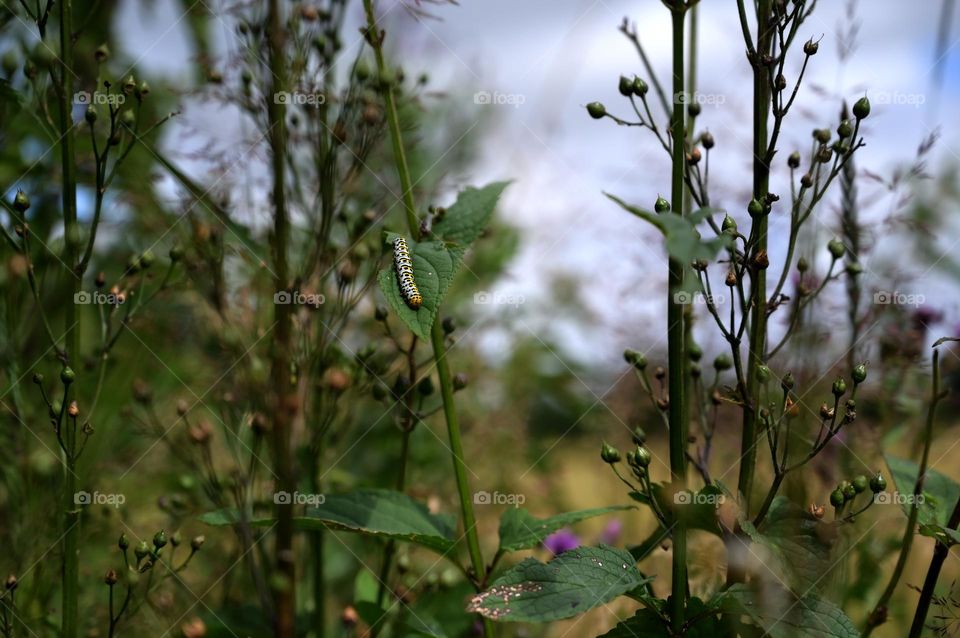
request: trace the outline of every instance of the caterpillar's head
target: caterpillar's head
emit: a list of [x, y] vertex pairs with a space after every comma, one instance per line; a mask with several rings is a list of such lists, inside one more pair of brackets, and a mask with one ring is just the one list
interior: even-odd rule
[[411, 294], [407, 300], [409, 307], [417, 311], [421, 306], [423, 301], [422, 297], [419, 293]]

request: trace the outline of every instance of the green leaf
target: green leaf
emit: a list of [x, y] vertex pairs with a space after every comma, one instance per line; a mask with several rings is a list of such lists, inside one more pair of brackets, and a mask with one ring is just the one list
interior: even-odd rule
[[[423, 298], [423, 303], [419, 309], [413, 310], [406, 303], [401, 293], [393, 263], [392, 255], [388, 266], [381, 270], [378, 279], [381, 289], [389, 304], [408, 328], [421, 339], [429, 340], [431, 328], [436, 319], [440, 304], [463, 260], [464, 249], [456, 246], [451, 246], [436, 240], [424, 242], [408, 242], [414, 271], [414, 279]], [[397, 235], [386, 233], [386, 239], [390, 246]]]
[[637, 610], [635, 615], [619, 623], [606, 633], [599, 638], [670, 638], [671, 634], [661, 618], [656, 612], [647, 608]]
[[603, 604], [652, 580], [644, 577], [634, 565], [632, 556], [626, 551], [606, 546], [593, 548], [581, 548], [564, 552], [545, 565], [531, 557], [516, 565], [495, 581], [490, 588], [471, 598], [467, 610], [495, 620], [526, 622], [543, 622], [569, 618]]
[[[720, 488], [709, 484], [697, 492], [686, 491], [668, 494], [665, 490], [666, 484], [660, 483], [653, 483], [651, 488], [660, 510], [667, 519], [667, 528], [671, 527], [675, 516], [683, 515], [689, 529], [699, 529], [722, 537], [722, 533], [717, 518], [717, 507], [726, 497]], [[634, 491], [629, 493], [630, 497], [643, 504], [652, 507], [649, 497], [643, 493]]]
[[446, 209], [446, 214], [434, 223], [432, 229], [433, 235], [447, 242], [451, 242], [466, 248], [479, 238], [488, 225], [501, 194], [510, 183], [509, 181], [492, 183], [479, 189], [468, 187], [459, 194], [455, 203]]
[[711, 260], [724, 248], [730, 244], [731, 238], [725, 234], [705, 241], [696, 229], [696, 225], [719, 210], [713, 209], [701, 209], [686, 216], [669, 213], [659, 214], [635, 207], [610, 194], [605, 195], [626, 210], [654, 225], [664, 235], [666, 250], [670, 256], [686, 265], [698, 259]]
[[818, 519], [805, 509], [780, 496], [774, 500], [759, 531], [747, 520], [741, 520], [741, 527], [755, 543], [751, 551], [763, 565], [757, 575], [765, 580], [772, 579], [786, 584], [796, 591], [806, 591], [826, 584], [825, 576], [833, 566], [832, 553], [839, 534], [836, 524]]
[[[945, 528], [950, 512], [960, 497], [960, 485], [948, 477], [935, 470], [928, 468], [926, 472], [923, 489], [923, 501], [919, 504], [918, 521], [921, 526], [932, 525]], [[919, 465], [912, 461], [888, 455], [884, 455], [885, 459], [900, 495], [912, 495], [919, 470]], [[913, 499], [903, 499], [902, 507], [908, 517], [911, 505], [908, 501]]]
[[506, 552], [517, 551], [534, 547], [540, 544], [547, 536], [564, 527], [586, 519], [622, 510], [633, 509], [633, 506], [611, 506], [570, 512], [543, 519], [539, 519], [531, 515], [525, 508], [511, 508], [506, 510], [501, 517], [499, 530], [500, 544], [500, 550]]
[[933, 538], [939, 542], [944, 544], [948, 547], [955, 545], [960, 544], [960, 532], [950, 528], [938, 525], [930, 524], [919, 526], [919, 532], [921, 535]]
[[751, 622], [763, 630], [763, 635], [772, 638], [859, 638], [860, 634], [843, 611], [830, 602], [815, 596], [809, 595], [798, 598], [782, 588], [767, 587], [761, 592], [755, 592], [745, 585], [735, 585], [711, 601], [710, 606], [719, 608], [728, 613], [747, 616]]
[[[418, 544], [440, 553], [447, 553], [456, 546], [455, 521], [454, 516], [430, 514], [426, 506], [399, 492], [381, 489], [365, 489], [342, 494], [326, 495], [323, 505], [305, 510], [307, 515], [294, 517], [295, 528], [301, 531], [312, 531], [325, 528], [358, 533]], [[201, 515], [200, 520], [211, 525], [229, 525], [239, 522], [235, 510], [219, 510]], [[274, 518], [259, 518], [249, 522], [252, 526], [267, 527], [276, 523]]]

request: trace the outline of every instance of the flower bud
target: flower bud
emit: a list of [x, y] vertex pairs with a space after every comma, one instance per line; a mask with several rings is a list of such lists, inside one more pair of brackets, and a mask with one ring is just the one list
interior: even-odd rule
[[205, 536], [199, 535], [192, 539], [190, 544], [193, 552], [197, 551], [204, 545], [205, 541]]
[[842, 139], [850, 137], [853, 133], [853, 127], [848, 119], [843, 119], [837, 129], [838, 136]]
[[30, 205], [30, 201], [28, 195], [21, 190], [18, 190], [16, 194], [14, 199], [13, 206], [18, 212], [23, 213], [29, 209]]
[[378, 305], [375, 309], [375, 315], [374, 313], [375, 320], [382, 322], [386, 321], [389, 312], [387, 307], [382, 305]]
[[38, 373], [34, 373], [32, 379], [35, 384], [39, 385], [43, 383], [44, 379], [44, 377], [42, 373], [36, 372]]
[[118, 540], [118, 546], [122, 551], [126, 551], [129, 547], [129, 541], [125, 534], [126, 533], [122, 533]]
[[825, 508], [821, 505], [813, 503], [809, 506], [809, 511], [812, 516], [817, 519], [822, 519], [825, 512]]
[[838, 398], [846, 392], [847, 388], [845, 380], [841, 377], [838, 377], [834, 383], [832, 389], [833, 394]]
[[70, 384], [74, 382], [75, 378], [75, 373], [68, 365], [61, 370], [60, 377], [62, 382], [65, 386]]
[[859, 120], [864, 119], [869, 116], [871, 109], [870, 101], [865, 95], [855, 103], [852, 109], [854, 116]]
[[669, 202], [664, 198], [662, 196], [658, 196], [655, 202], [654, 208], [655, 212], [662, 214], [663, 213], [670, 211], [671, 207]]
[[725, 277], [725, 285], [731, 288], [737, 285], [738, 279], [735, 270], [731, 267], [728, 271]]
[[800, 153], [794, 150], [788, 157], [788, 167], [795, 169], [800, 166], [801, 158]]
[[764, 383], [767, 382], [770, 376], [770, 372], [769, 368], [765, 365], [759, 365], [756, 371], [757, 378], [760, 383]]
[[455, 320], [451, 317], [444, 317], [442, 321], [442, 328], [445, 335], [451, 334], [455, 331], [456, 327]]
[[701, 105], [697, 102], [690, 102], [688, 105], [687, 110], [689, 117], [694, 118], [700, 114], [702, 109]]
[[613, 465], [621, 460], [620, 452], [614, 447], [604, 442], [601, 449], [601, 457], [604, 462]]
[[114, 585], [118, 582], [118, 578], [117, 574], [114, 569], [109, 569], [106, 573], [104, 579], [105, 584], [112, 587]]
[[140, 541], [136, 547], [134, 551], [136, 558], [138, 563], [151, 553], [148, 545], [146, 541]]
[[710, 150], [715, 146], [715, 140], [713, 136], [710, 132], [704, 132], [701, 136], [701, 143], [705, 149]]
[[809, 173], [805, 173], [801, 178], [800, 182], [802, 187], [806, 188], [810, 188], [813, 184], [813, 176]]
[[633, 86], [631, 80], [625, 76], [621, 75], [619, 79], [618, 89], [621, 95], [627, 97], [631, 95], [633, 90]]
[[803, 47], [803, 52], [808, 56], [812, 56], [816, 54], [819, 47], [819, 43], [812, 40], [806, 41]]
[[733, 364], [729, 356], [725, 354], [721, 354], [714, 359], [713, 366], [718, 372], [721, 372], [727, 370], [731, 368]]
[[797, 269], [800, 273], [804, 273], [809, 270], [809, 263], [804, 257], [800, 257], [797, 263]]
[[603, 104], [599, 102], [590, 102], [586, 107], [589, 115], [594, 119], [599, 119], [603, 118], [606, 114], [605, 108]]
[[838, 488], [833, 491], [830, 495], [830, 503], [836, 508], [842, 507], [846, 500], [842, 490]]
[[110, 51], [108, 46], [105, 42], [96, 48], [94, 52], [94, 58], [97, 63], [103, 63], [108, 59], [110, 55]]
[[184, 254], [183, 248], [176, 245], [171, 247], [168, 254], [171, 262], [175, 263], [181, 260]]
[[640, 446], [644, 444], [647, 438], [645, 432], [640, 426], [636, 426], [633, 431], [632, 436], [632, 440], [636, 445]]
[[872, 492], [876, 494], [883, 492], [886, 488], [887, 484], [885, 479], [882, 474], [878, 472], [875, 476], [870, 479], [869, 486]]
[[756, 217], [763, 214], [764, 208], [761, 202], [756, 199], [752, 199], [748, 205], [747, 210], [751, 217]]
[[623, 354], [625, 361], [636, 369], [640, 371], [644, 370], [648, 364], [644, 354], [632, 349], [626, 349]]
[[466, 373], [456, 373], [453, 378], [453, 385], [454, 391], [458, 391], [464, 389], [468, 383], [468, 379]]
[[632, 89], [634, 94], [641, 98], [645, 96], [648, 91], [648, 86], [646, 82], [642, 79], [636, 76], [634, 76]]
[[857, 494], [862, 493], [867, 489], [868, 485], [868, 479], [863, 475], [858, 475], [853, 479], [852, 484], [854, 489]]
[[11, 591], [16, 589], [18, 585], [18, 579], [14, 574], [10, 574], [5, 582], [5, 586], [6, 590]]
[[858, 385], [866, 380], [867, 374], [867, 370], [865, 364], [861, 363], [854, 368], [852, 372], [852, 378], [854, 383]]
[[816, 141], [821, 144], [825, 144], [829, 143], [831, 136], [831, 132], [827, 129], [814, 129], [813, 136]]
[[721, 229], [723, 233], [732, 235], [736, 234], [738, 229], [737, 222], [728, 214], [726, 214], [723, 220], [721, 225]]
[[79, 414], [79, 409], [77, 401], [74, 400], [69, 404], [67, 412], [70, 417], [76, 418]]
[[832, 239], [827, 243], [828, 250], [832, 256], [835, 260], [841, 259], [844, 255], [846, 250], [844, 244], [838, 239]]
[[634, 452], [634, 457], [637, 465], [644, 468], [648, 467], [652, 460], [652, 454], [649, 449], [642, 445], [639, 445]]
[[666, 376], [666, 370], [661, 366], [657, 366], [654, 372], [654, 376], [658, 381], [662, 381]]
[[839, 488], [842, 492], [844, 496], [847, 501], [854, 499], [857, 493], [854, 487], [850, 481], [843, 480], [841, 483]]
[[135, 90], [137, 85], [134, 76], [131, 74], [126, 77], [121, 86], [122, 90], [125, 95], [131, 95]]
[[164, 531], [160, 530], [161, 531], [157, 532], [153, 538], [153, 543], [154, 547], [158, 550], [165, 546], [168, 542], [167, 537]]
[[789, 391], [793, 389], [795, 385], [795, 380], [792, 373], [788, 372], [781, 380], [781, 386], [785, 391]]
[[417, 388], [419, 393], [423, 396], [429, 396], [433, 394], [435, 390], [435, 388], [431, 377], [428, 375], [422, 379], [418, 384]]

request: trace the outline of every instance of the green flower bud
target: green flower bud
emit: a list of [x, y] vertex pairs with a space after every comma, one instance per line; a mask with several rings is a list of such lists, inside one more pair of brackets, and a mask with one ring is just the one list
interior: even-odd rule
[[371, 69], [368, 63], [364, 60], [359, 60], [355, 68], [355, 74], [357, 79], [361, 82], [365, 82], [371, 75]]
[[863, 267], [857, 262], [849, 262], [845, 269], [848, 275], [855, 276], [863, 273]]
[[634, 452], [635, 459], [638, 466], [645, 468], [649, 466], [652, 460], [652, 454], [646, 446], [639, 445]]
[[13, 206], [18, 212], [23, 213], [29, 209], [30, 205], [30, 201], [28, 195], [21, 190], [18, 190], [16, 194], [14, 199]]
[[803, 257], [799, 257], [797, 264], [797, 269], [801, 274], [809, 270], [809, 262]]
[[875, 476], [871, 478], [869, 484], [871, 491], [875, 494], [883, 492], [886, 488], [887, 484], [885, 479], [882, 474], [878, 472]]
[[859, 364], [853, 369], [852, 373], [852, 377], [855, 384], [859, 384], [864, 382], [867, 376], [867, 370], [865, 364]]
[[43, 383], [44, 379], [44, 375], [42, 373], [36, 372], [38, 373], [34, 373], [32, 379], [35, 384], [39, 385]]
[[122, 90], [125, 95], [130, 95], [135, 91], [137, 84], [134, 76], [131, 74], [126, 77], [121, 86]]
[[88, 124], [92, 125], [96, 122], [98, 115], [96, 108], [92, 105], [88, 105], [86, 109], [84, 115], [85, 120]]
[[167, 544], [167, 537], [164, 531], [160, 530], [161, 531], [157, 532], [153, 538], [153, 544], [157, 550], [163, 547]]
[[718, 372], [721, 372], [730, 369], [733, 365], [732, 361], [729, 356], [725, 354], [721, 354], [714, 359], [713, 366]]
[[621, 95], [627, 97], [631, 95], [633, 91], [633, 85], [632, 81], [628, 78], [624, 76], [620, 76], [619, 80], [618, 89]]
[[642, 79], [636, 76], [635, 76], [633, 80], [633, 84], [632, 88], [635, 95], [642, 98], [648, 91], [648, 86], [646, 82]]
[[834, 259], [841, 259], [844, 255], [846, 251], [844, 244], [838, 239], [833, 239], [828, 242], [827, 246], [828, 250]]
[[122, 551], [126, 551], [129, 547], [129, 541], [125, 534], [126, 533], [122, 533], [118, 540], [118, 546]]
[[758, 381], [762, 383], [767, 382], [770, 376], [770, 371], [768, 367], [764, 365], [759, 365], [756, 372]]
[[842, 139], [850, 137], [853, 133], [853, 127], [849, 120], [844, 119], [840, 124], [837, 129], [838, 136]]
[[795, 385], [795, 380], [792, 373], [788, 372], [781, 380], [781, 386], [785, 391], [789, 391], [793, 389]]
[[702, 358], [703, 352], [701, 347], [696, 342], [692, 342], [689, 346], [687, 351], [689, 356], [690, 360], [694, 362], [698, 362]]
[[15, 73], [19, 65], [19, 58], [13, 50], [8, 50], [4, 55], [2, 59], [2, 66], [4, 73], [8, 79]]
[[830, 503], [836, 508], [842, 507], [844, 504], [846, 499], [841, 489], [835, 489], [830, 495]]
[[141, 266], [145, 269], [149, 268], [155, 261], [155, 255], [149, 249], [140, 255], [139, 259]]
[[827, 144], [830, 140], [831, 136], [831, 132], [827, 129], [814, 129], [813, 136], [816, 141], [821, 144]]
[[61, 380], [64, 385], [69, 385], [74, 382], [75, 378], [75, 374], [73, 370], [68, 366], [62, 369], [60, 375]]
[[184, 255], [184, 251], [182, 247], [176, 245], [171, 247], [168, 254], [171, 261], [175, 263], [181, 260]]
[[857, 494], [862, 493], [867, 489], [868, 485], [868, 479], [863, 475], [858, 475], [853, 479], [852, 484], [854, 489]]
[[764, 208], [761, 202], [756, 199], [752, 199], [748, 205], [747, 210], [751, 217], [756, 217], [763, 214]]
[[737, 224], [734, 218], [733, 219], [728, 213], [724, 218], [722, 222], [721, 229], [723, 233], [730, 234], [736, 234], [738, 229]]
[[645, 442], [647, 437], [644, 430], [640, 426], [636, 426], [633, 431], [632, 436], [632, 442], [638, 446], [642, 446]]
[[840, 485], [839, 488], [842, 492], [846, 500], [853, 500], [857, 493], [854, 487], [850, 481], [843, 480]]
[[669, 202], [664, 198], [662, 196], [658, 196], [655, 202], [654, 208], [656, 212], [661, 214], [670, 211], [671, 207]]
[[837, 397], [842, 396], [846, 392], [847, 388], [845, 380], [841, 377], [838, 377], [834, 383], [832, 389], [833, 394]]
[[648, 363], [644, 354], [632, 349], [626, 349], [623, 355], [626, 362], [638, 370], [643, 371], [646, 367]]
[[101, 63], [105, 62], [110, 56], [110, 51], [108, 46], [105, 42], [95, 49], [94, 53], [94, 57], [97, 63]]
[[146, 541], [140, 541], [136, 547], [134, 551], [136, 558], [138, 563], [151, 553], [148, 545]]
[[603, 118], [606, 114], [605, 108], [603, 104], [599, 102], [590, 102], [586, 107], [589, 115], [594, 119], [599, 119]]
[[852, 109], [854, 116], [859, 120], [864, 119], [869, 116], [871, 109], [870, 101], [865, 95], [855, 103]]
[[616, 463], [621, 460], [620, 452], [614, 447], [604, 442], [601, 449], [601, 457], [603, 461], [611, 465]]

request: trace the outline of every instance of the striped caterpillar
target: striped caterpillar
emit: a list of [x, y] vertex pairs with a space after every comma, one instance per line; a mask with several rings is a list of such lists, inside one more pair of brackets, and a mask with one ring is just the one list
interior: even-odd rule
[[406, 241], [403, 237], [398, 237], [393, 241], [394, 257], [394, 263], [399, 286], [403, 297], [408, 306], [416, 311], [422, 304], [423, 299], [414, 280], [412, 263], [408, 247]]

